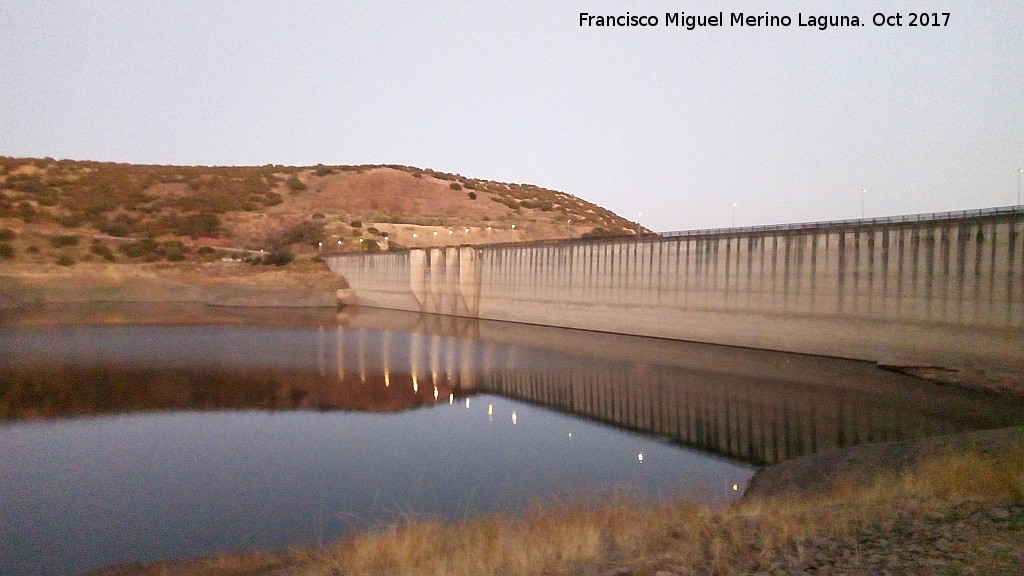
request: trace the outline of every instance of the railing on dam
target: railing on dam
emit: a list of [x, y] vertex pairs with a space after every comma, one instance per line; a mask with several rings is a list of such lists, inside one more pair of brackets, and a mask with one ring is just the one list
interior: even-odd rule
[[789, 223], [735, 227], [661, 232], [656, 235], [666, 238], [694, 236], [704, 236], [716, 234], [742, 234], [746, 233], [803, 230], [820, 230], [876, 226], [881, 225], [963, 220], [975, 218], [1019, 215], [1024, 214], [1024, 205], [980, 209], [882, 217]]

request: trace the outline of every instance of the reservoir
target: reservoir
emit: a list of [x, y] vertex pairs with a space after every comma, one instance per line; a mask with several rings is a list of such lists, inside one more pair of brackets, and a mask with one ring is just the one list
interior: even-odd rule
[[597, 504], [610, 498], [653, 500], [679, 495], [707, 502], [739, 498], [756, 468], [803, 454], [869, 442], [1016, 425], [1024, 422], [1024, 401], [950, 388], [883, 371], [865, 362], [548, 327], [374, 309], [312, 310], [256, 310], [191, 306], [92, 305], [2, 313], [0, 341], [0, 575], [73, 574], [117, 563], [167, 560], [185, 556], [324, 545], [351, 534], [421, 517], [450, 521], [495, 512], [514, 514], [553, 501]]

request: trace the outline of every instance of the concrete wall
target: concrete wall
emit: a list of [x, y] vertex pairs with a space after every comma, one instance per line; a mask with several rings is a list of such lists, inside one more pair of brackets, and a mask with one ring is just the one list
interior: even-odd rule
[[875, 360], [904, 356], [943, 364], [983, 361], [1024, 364], [1024, 210], [1016, 210], [964, 216], [940, 215], [933, 219], [824, 223], [819, 226], [715, 231], [675, 236], [415, 250], [411, 252], [328, 257], [329, 266], [348, 280], [356, 296], [355, 304], [416, 311]]

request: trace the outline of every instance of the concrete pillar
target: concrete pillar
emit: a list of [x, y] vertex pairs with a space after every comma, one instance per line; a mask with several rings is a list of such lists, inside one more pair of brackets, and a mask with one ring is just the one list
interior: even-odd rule
[[410, 289], [418, 305], [421, 312], [426, 311], [426, 286], [427, 252], [422, 249], [412, 249], [409, 254], [410, 270]]

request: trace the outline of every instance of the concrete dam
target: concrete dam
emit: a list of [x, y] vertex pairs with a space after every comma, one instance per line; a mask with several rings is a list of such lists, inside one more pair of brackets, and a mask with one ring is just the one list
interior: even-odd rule
[[943, 365], [977, 361], [1024, 366], [1024, 206], [885, 218], [708, 230], [612, 238], [489, 245], [418, 248], [409, 251], [331, 255], [324, 258], [331, 269], [346, 278], [353, 292], [348, 304], [393, 309], [870, 360], [894, 359]]

